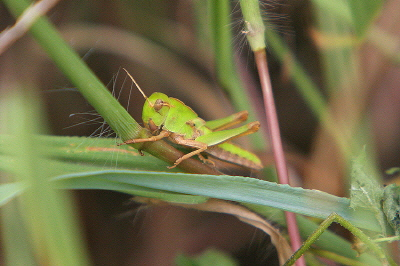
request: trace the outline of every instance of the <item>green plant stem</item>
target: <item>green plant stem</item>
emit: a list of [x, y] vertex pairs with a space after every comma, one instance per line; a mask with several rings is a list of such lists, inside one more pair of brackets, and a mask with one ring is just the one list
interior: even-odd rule
[[261, 15], [261, 14], [258, 0], [241, 0], [240, 5], [243, 15], [245, 24], [247, 39], [253, 52], [256, 51], [266, 49], [265, 30], [264, 22]]
[[[78, 54], [70, 48], [60, 36], [54, 27], [45, 17], [40, 17], [32, 26], [30, 30], [31, 33], [60, 69], [80, 91], [85, 98], [96, 110], [104, 119], [123, 141], [135, 138], [140, 138], [147, 137], [148, 133], [140, 126], [119, 103], [80, 58]], [[166, 143], [161, 141], [140, 146], [135, 145], [136, 148], [140, 148], [165, 161], [172, 163], [184, 154]], [[215, 174], [221, 173], [197, 160], [189, 159], [181, 163], [178, 167], [192, 173]], [[17, 18], [29, 5], [29, 1], [23, 0], [2, 0]]]
[[381, 261], [383, 265], [397, 265], [393, 262], [388, 260], [383, 250], [370, 238], [359, 229], [343, 218], [336, 213], [332, 213], [327, 219], [323, 221], [317, 229], [303, 244], [300, 249], [295, 252], [290, 259], [286, 262], [284, 266], [288, 266], [293, 265], [295, 261], [303, 255], [305, 251], [307, 251], [310, 247], [322, 234], [333, 222], [339, 223], [357, 237], [371, 249], [377, 256]]
[[369, 264], [357, 261], [353, 259], [348, 258], [329, 251], [317, 249], [309, 248], [313, 251], [311, 252], [321, 257], [323, 257], [331, 260], [343, 265], [360, 266], [369, 266]]
[[[215, 64], [219, 82], [222, 86], [229, 94], [234, 106], [237, 111], [245, 110], [249, 111], [249, 121], [253, 121], [257, 120], [254, 107], [252, 106], [251, 101], [246, 93], [236, 69], [232, 41], [233, 39], [231, 29], [228, 25], [231, 25], [231, 6], [230, 8], [231, 1], [227, 0], [209, 0], [210, 8], [211, 29], [213, 37], [213, 43], [215, 58]], [[253, 147], [259, 150], [265, 150], [265, 142], [261, 134], [252, 134], [248, 137], [252, 140]]]

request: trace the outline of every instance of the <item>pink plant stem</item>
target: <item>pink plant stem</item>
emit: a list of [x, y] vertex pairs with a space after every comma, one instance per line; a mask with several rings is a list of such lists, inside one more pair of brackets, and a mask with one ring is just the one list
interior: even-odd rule
[[[265, 49], [262, 49], [254, 52], [261, 85], [262, 89], [268, 127], [271, 144], [274, 156], [275, 164], [278, 177], [280, 184], [289, 184], [289, 177], [285, 157], [283, 150], [278, 120], [273, 96], [268, 67]], [[302, 243], [300, 236], [295, 214], [291, 212], [285, 212], [286, 220], [291, 243], [294, 252], [301, 247]], [[295, 264], [301, 266], [306, 265], [303, 255]]]

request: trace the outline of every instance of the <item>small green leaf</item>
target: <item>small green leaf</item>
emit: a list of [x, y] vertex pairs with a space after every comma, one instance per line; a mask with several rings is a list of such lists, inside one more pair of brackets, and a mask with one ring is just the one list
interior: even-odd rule
[[372, 174], [368, 173], [367, 169], [367, 165], [366, 152], [364, 148], [361, 153], [357, 158], [353, 160], [351, 176], [352, 180], [351, 182], [350, 201], [350, 207], [354, 209], [359, 209], [357, 208], [372, 210], [380, 225], [383, 233], [386, 229], [384, 216], [381, 207], [381, 201], [383, 197], [383, 188], [377, 181]]
[[393, 184], [392, 184], [384, 188], [383, 205], [383, 210], [386, 216], [386, 218], [388, 222], [394, 230], [396, 235], [400, 235], [400, 186]]
[[399, 174], [400, 172], [400, 167], [395, 167], [391, 168], [385, 171], [386, 174], [390, 175]]
[[351, 188], [351, 208], [380, 208], [380, 201], [383, 196], [383, 189], [379, 183], [370, 175], [366, 171], [366, 153], [364, 149], [361, 154], [353, 161], [352, 168], [351, 179], [352, 177]]

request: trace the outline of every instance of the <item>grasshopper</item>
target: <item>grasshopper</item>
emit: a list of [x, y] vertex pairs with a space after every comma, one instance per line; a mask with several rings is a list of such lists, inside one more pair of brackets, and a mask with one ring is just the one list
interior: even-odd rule
[[175, 167], [184, 160], [197, 154], [203, 161], [207, 160], [200, 153], [206, 152], [222, 160], [258, 170], [263, 167], [260, 160], [256, 155], [233, 144], [228, 141], [238, 137], [257, 132], [260, 126], [258, 121], [239, 127], [231, 129], [226, 129], [246, 120], [248, 115], [247, 111], [243, 111], [224, 118], [210, 121], [207, 122], [199, 117], [192, 109], [179, 100], [158, 92], [153, 93], [150, 97], [147, 97], [130, 74], [124, 69], [137, 87], [146, 100], [142, 112], [142, 119], [145, 127], [150, 131], [153, 136], [146, 138], [130, 139], [119, 145], [135, 143], [152, 142], [167, 138], [173, 143], [194, 149], [194, 150], [177, 159], [171, 168]]

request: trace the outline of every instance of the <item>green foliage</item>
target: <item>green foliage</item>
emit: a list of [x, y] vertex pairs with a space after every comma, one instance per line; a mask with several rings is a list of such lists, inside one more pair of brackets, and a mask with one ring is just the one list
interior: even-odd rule
[[383, 210], [385, 214], [386, 218], [388, 222], [391, 226], [397, 236], [400, 236], [400, 186], [393, 184], [390, 185], [384, 188], [383, 204]]
[[[33, 137], [39, 132], [43, 132], [44, 124], [41, 119], [42, 115], [40, 101], [34, 90], [21, 90], [11, 91], [2, 95], [1, 106], [13, 107], [11, 108], [3, 109], [0, 126], [4, 133], [10, 134], [7, 142], [2, 142], [0, 153], [2, 157], [6, 157], [7, 167], [12, 171], [1, 172], [2, 182], [10, 182], [1, 185], [1, 197], [3, 205], [8, 203], [2, 216], [2, 227], [4, 231], [4, 237], [6, 248], [5, 258], [10, 265], [28, 265], [41, 264], [45, 261], [52, 265], [88, 265], [88, 260], [76, 219], [76, 213], [68, 192], [64, 190], [58, 190], [49, 181], [49, 177], [54, 174], [55, 169], [48, 164], [43, 164], [44, 153], [46, 145]], [[10, 201], [18, 195], [18, 201]]]
[[364, 37], [369, 28], [381, 9], [383, 2], [382, 0], [376, 0], [372, 1], [368, 0], [358, 0], [348, 1], [342, 0], [338, 1], [320, 0], [313, 0], [313, 2], [320, 10], [323, 14], [332, 16], [339, 20], [348, 28], [353, 29], [354, 33], [359, 37]]
[[175, 261], [177, 266], [207, 266], [211, 265], [226, 266], [235, 266], [239, 265], [237, 262], [226, 254], [220, 251], [212, 249], [209, 249], [202, 254], [196, 257], [192, 258], [188, 256], [186, 256], [182, 254], [177, 256], [176, 260]]
[[[307, 190], [245, 177], [204, 175], [164, 172], [167, 164], [151, 156], [139, 156], [130, 147], [116, 147], [114, 139], [86, 139], [78, 137], [61, 137], [41, 136], [41, 143], [48, 143], [46, 156], [54, 158], [50, 160], [46, 159], [40, 164], [52, 169], [55, 174], [52, 179], [56, 188], [71, 189], [100, 189], [117, 191], [134, 195], [159, 199], [175, 203], [196, 204], [205, 202], [209, 198], [217, 198], [239, 202], [258, 213], [278, 219], [278, 213], [274, 213], [269, 207], [274, 207], [324, 219], [332, 210], [337, 212], [358, 226], [378, 231], [380, 229], [370, 212], [361, 210], [351, 211], [349, 207], [350, 201], [345, 198], [336, 197], [319, 191]], [[331, 250], [348, 257], [356, 258], [356, 253], [350, 249], [350, 244], [331, 233], [327, 232], [318, 240], [318, 246], [324, 249]], [[6, 192], [5, 197], [9, 201], [11, 196], [6, 195], [19, 195], [24, 188], [18, 183], [8, 183], [0, 186], [1, 191]], [[299, 216], [300, 226], [305, 236], [311, 233], [317, 226], [311, 222]], [[158, 172], [146, 170], [126, 170], [125, 167], [141, 169], [145, 169], [152, 165]], [[1, 136], [0, 143], [8, 142], [9, 137]], [[118, 165], [112, 162], [109, 157], [118, 158]]]
[[[350, 207], [354, 209], [365, 209], [370, 210], [373, 212], [381, 227], [381, 231], [384, 236], [391, 233], [391, 230], [394, 230], [395, 234], [399, 236], [400, 216], [400, 187], [394, 184], [384, 187], [378, 182], [376, 177], [367, 170], [366, 150], [364, 149], [360, 155], [353, 161], [352, 168], [351, 196]], [[388, 223], [392, 228], [387, 227]]]
[[[284, 265], [285, 266], [293, 265], [295, 261], [301, 257], [304, 253], [326, 230], [331, 224], [335, 222], [346, 228], [348, 230], [355, 236], [357, 237], [371, 249], [380, 260], [382, 265], [396, 265], [391, 259], [386, 257], [385, 253], [379, 245], [374, 242], [371, 238], [358, 228], [353, 225], [345, 219], [336, 213], [332, 213], [328, 218], [323, 221], [313, 234], [311, 234], [307, 240], [303, 244], [292, 256]], [[370, 265], [377, 265], [378, 261], [372, 261], [372, 260], [367, 263]]]
[[356, 0], [352, 1], [347, 2], [349, 6], [352, 15], [352, 19], [356, 35], [364, 37], [371, 26], [372, 23], [377, 16], [381, 10], [384, 2], [383, 0], [376, 0], [372, 1], [366, 0]]
[[381, 202], [383, 198], [383, 188], [373, 176], [367, 170], [366, 152], [365, 148], [360, 155], [353, 161], [351, 179], [352, 177], [350, 194], [351, 200], [350, 207], [356, 209], [360, 208], [372, 210], [380, 224], [382, 232], [386, 232], [386, 224], [384, 215], [382, 211], [382, 207]]
[[391, 168], [387, 170], [386, 171], [387, 174], [391, 175], [400, 173], [400, 167], [395, 167]]

